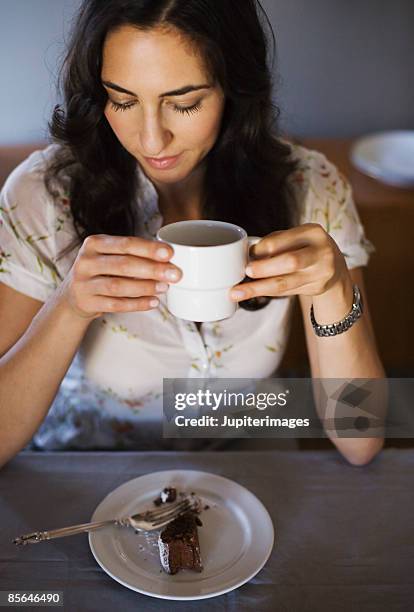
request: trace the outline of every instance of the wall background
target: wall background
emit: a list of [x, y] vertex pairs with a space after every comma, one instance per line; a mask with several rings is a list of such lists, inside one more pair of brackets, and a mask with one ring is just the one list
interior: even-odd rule
[[[317, 0], [261, 0], [275, 31], [278, 49], [279, 75], [275, 75], [275, 98], [281, 109], [281, 127], [295, 136], [354, 136], [375, 130], [401, 128], [414, 129], [414, 37], [412, 33], [414, 20], [414, 2], [409, 0]], [[72, 16], [81, 0], [0, 0], [0, 144], [35, 142], [47, 137], [47, 120], [57, 99], [55, 88], [58, 62], [64, 51], [64, 42]]]

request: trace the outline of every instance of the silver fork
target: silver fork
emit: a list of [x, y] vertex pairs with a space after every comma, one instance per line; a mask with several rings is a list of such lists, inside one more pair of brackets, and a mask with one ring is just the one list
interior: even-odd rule
[[17, 545], [25, 545], [29, 543], [36, 543], [56, 538], [63, 537], [85, 532], [96, 530], [109, 525], [116, 525], [124, 527], [131, 527], [138, 531], [152, 531], [160, 529], [179, 516], [192, 509], [197, 508], [197, 500], [193, 497], [188, 496], [175, 503], [168, 503], [168, 507], [138, 513], [131, 516], [117, 519], [112, 519], [75, 525], [47, 531], [38, 531], [17, 537], [12, 542]]

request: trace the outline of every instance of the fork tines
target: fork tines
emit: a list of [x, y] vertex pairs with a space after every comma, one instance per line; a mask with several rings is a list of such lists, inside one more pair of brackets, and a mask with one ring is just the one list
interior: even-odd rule
[[185, 501], [187, 502], [183, 502], [181, 506], [178, 506], [173, 510], [166, 514], [162, 517], [152, 521], [154, 526], [158, 526], [166, 522], [174, 519], [181, 515], [190, 510], [194, 507], [190, 500]]
[[190, 509], [194, 506], [193, 501], [188, 497], [175, 504], [174, 503], [166, 504], [167, 507], [161, 509], [153, 510], [149, 510], [143, 513], [137, 514], [132, 518], [141, 519], [157, 524], [177, 515], [185, 510]]

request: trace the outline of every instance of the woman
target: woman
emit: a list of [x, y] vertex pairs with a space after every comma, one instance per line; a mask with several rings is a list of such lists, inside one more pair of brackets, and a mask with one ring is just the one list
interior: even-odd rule
[[[300, 296], [313, 378], [381, 378], [384, 374], [375, 345], [368, 309], [348, 330], [333, 337], [317, 336], [309, 318], [312, 305], [315, 322], [322, 325], [341, 321], [351, 310], [354, 283], [365, 294], [361, 266], [366, 265], [371, 244], [365, 239], [348, 183], [322, 154], [289, 144], [277, 137], [276, 112], [271, 100], [271, 81], [261, 6], [253, 0], [211, 2], [207, 0], [84, 0], [71, 37], [63, 73], [64, 109], [56, 107], [50, 126], [55, 142], [27, 158], [9, 177], [1, 193], [0, 315], [2, 322], [0, 373], [1, 465], [30, 442], [36, 448], [138, 448], [154, 435], [160, 437], [160, 408], [163, 377], [268, 377], [278, 368], [286, 342], [292, 298]], [[264, 237], [252, 250], [256, 258], [246, 271], [247, 281], [233, 288], [232, 296], [241, 306], [230, 320], [199, 324], [174, 318], [165, 308], [165, 292], [182, 274], [170, 261], [174, 250], [154, 241], [159, 226], [179, 220], [202, 218], [221, 219], [243, 226], [249, 234]], [[364, 464], [382, 447], [383, 439], [341, 439], [331, 435], [333, 443], [352, 464]]]

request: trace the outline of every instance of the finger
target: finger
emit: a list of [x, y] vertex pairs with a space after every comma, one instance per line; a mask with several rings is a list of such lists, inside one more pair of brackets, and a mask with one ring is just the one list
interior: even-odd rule
[[266, 278], [279, 275], [287, 275], [302, 270], [315, 264], [317, 260], [317, 248], [313, 247], [305, 247], [263, 259], [260, 259], [250, 262], [246, 268], [246, 275], [253, 278]]
[[163, 293], [168, 290], [169, 285], [165, 282], [144, 280], [128, 280], [122, 277], [100, 276], [92, 278], [89, 284], [89, 290], [95, 295], [119, 297], [128, 297], [132, 298], [144, 296], [153, 296], [156, 294]]
[[132, 277], [139, 279], [151, 279], [172, 282], [178, 281], [182, 275], [182, 270], [173, 264], [163, 264], [163, 263], [130, 255], [103, 255], [84, 257], [79, 263], [80, 272], [86, 276], [94, 276], [102, 275]]
[[94, 300], [92, 300], [91, 306], [99, 312], [127, 312], [152, 310], [159, 305], [159, 300], [157, 297], [153, 296], [134, 298], [122, 297], [118, 297], [96, 296]]
[[300, 249], [313, 243], [317, 243], [323, 240], [326, 235], [325, 231], [321, 225], [316, 223], [307, 223], [285, 230], [275, 231], [265, 236], [251, 248], [250, 252], [255, 257], [261, 258], [276, 255], [284, 252], [290, 250]]
[[291, 295], [295, 295], [301, 288], [307, 284], [307, 275], [301, 272], [282, 276], [278, 276], [266, 279], [240, 284], [233, 287], [230, 293], [231, 299], [235, 301], [240, 301], [251, 298], [264, 296], [273, 297], [277, 297]]
[[95, 234], [87, 237], [83, 243], [86, 253], [125, 254], [163, 261], [168, 261], [174, 254], [173, 248], [168, 244], [163, 242], [132, 236], [115, 236], [104, 234]]

